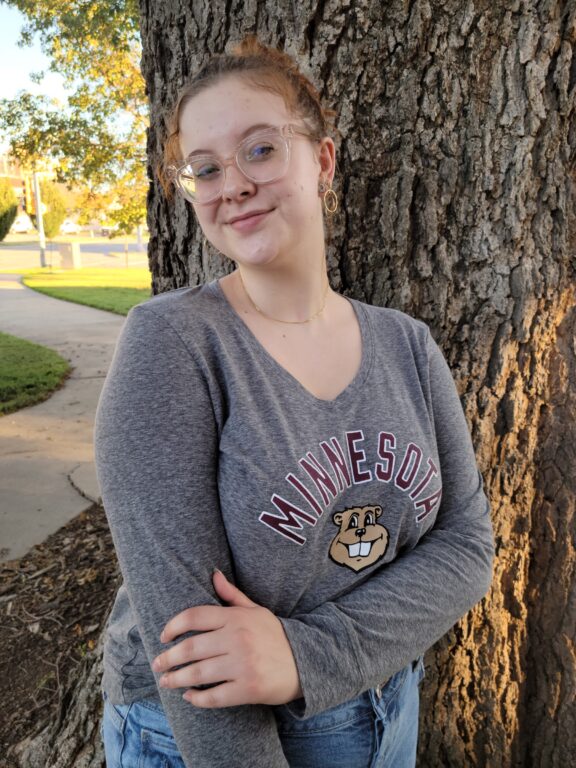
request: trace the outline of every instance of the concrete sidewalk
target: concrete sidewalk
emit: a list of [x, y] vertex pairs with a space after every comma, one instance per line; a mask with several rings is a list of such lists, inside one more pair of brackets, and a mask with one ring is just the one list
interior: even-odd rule
[[23, 286], [19, 275], [0, 274], [0, 331], [50, 347], [70, 362], [74, 369], [65, 384], [46, 401], [0, 418], [0, 562], [18, 558], [99, 499], [93, 453], [93, 421], [100, 392], [124, 320], [122, 316], [46, 296]]

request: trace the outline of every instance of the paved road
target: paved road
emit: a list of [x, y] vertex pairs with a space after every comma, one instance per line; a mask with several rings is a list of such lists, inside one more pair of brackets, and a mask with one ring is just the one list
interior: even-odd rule
[[73, 370], [64, 387], [56, 392], [46, 401], [0, 418], [0, 562], [19, 557], [90, 506], [99, 496], [93, 459], [93, 420], [100, 392], [125, 317], [46, 296], [23, 286], [18, 275], [2, 274], [0, 269], [0, 330], [52, 348], [72, 363]]
[[[127, 246], [129, 254], [125, 254], [125, 247], [123, 242], [108, 242], [80, 243], [81, 263], [83, 267], [105, 267], [148, 266], [148, 258], [146, 251], [139, 251], [136, 244], [132, 243]], [[39, 246], [31, 240], [16, 240], [12, 239], [8, 242], [3, 243], [0, 248], [0, 270], [14, 268], [18, 269], [39, 268], [41, 264]], [[55, 268], [60, 266], [60, 259], [57, 244], [48, 243], [46, 251], [46, 265]]]

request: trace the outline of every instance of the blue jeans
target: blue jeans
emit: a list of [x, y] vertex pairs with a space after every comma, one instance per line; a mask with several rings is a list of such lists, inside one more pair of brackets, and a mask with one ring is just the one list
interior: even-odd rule
[[[397, 673], [379, 690], [375, 688], [369, 689], [357, 697], [304, 720], [297, 720], [283, 707], [275, 708], [278, 730], [284, 752], [291, 768], [414, 768], [416, 761], [419, 709], [419, 684], [424, 674], [423, 660], [420, 658]], [[100, 730], [104, 746], [107, 768], [122, 768], [137, 765], [141, 768], [186, 768], [161, 705], [149, 700], [144, 700], [127, 705], [112, 704], [104, 693], [104, 712]]]

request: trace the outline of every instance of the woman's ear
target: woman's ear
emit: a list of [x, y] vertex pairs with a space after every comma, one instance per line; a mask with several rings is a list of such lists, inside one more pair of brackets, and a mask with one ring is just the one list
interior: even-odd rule
[[335, 172], [335, 142], [329, 137], [324, 137], [320, 142], [319, 162], [320, 164], [320, 179], [330, 185], [333, 180]]

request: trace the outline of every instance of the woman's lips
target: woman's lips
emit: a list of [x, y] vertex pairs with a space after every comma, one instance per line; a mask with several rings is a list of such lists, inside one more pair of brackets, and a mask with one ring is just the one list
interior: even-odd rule
[[249, 231], [257, 227], [260, 223], [271, 211], [263, 211], [230, 222], [229, 225], [230, 226], [237, 231], [244, 232]]

